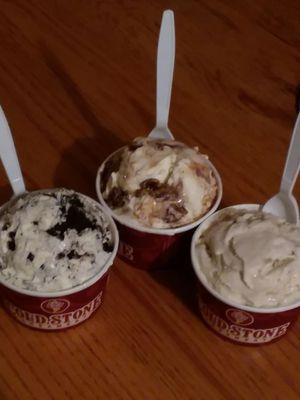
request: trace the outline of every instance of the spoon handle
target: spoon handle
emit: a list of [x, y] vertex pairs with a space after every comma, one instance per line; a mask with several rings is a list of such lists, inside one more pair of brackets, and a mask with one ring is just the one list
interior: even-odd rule
[[2, 107], [0, 105], [0, 157], [13, 190], [15, 195], [19, 195], [25, 191], [25, 187], [21, 171], [12, 136], [7, 120], [3, 111]]
[[165, 129], [168, 127], [168, 122], [170, 103], [172, 86], [175, 54], [175, 38], [174, 17], [174, 13], [170, 10], [164, 11], [160, 30], [157, 55], [157, 89], [156, 112], [156, 126]]
[[299, 112], [293, 131], [292, 138], [290, 144], [287, 158], [281, 182], [280, 191], [285, 192], [289, 194], [292, 193], [299, 171], [300, 163], [300, 114]]

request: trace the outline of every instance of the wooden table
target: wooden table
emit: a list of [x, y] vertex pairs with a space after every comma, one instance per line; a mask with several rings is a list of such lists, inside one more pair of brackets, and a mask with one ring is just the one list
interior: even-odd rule
[[[66, 1], [2, 0], [0, 4], [0, 99], [13, 131], [28, 189], [66, 186], [95, 197], [94, 182], [97, 167], [107, 155], [131, 139], [151, 131], [155, 117], [155, 61], [157, 40], [162, 11], [169, 7], [175, 11], [177, 48], [170, 126], [176, 137], [208, 154], [221, 173], [224, 185], [223, 206], [240, 203], [263, 202], [277, 191], [295, 115], [295, 97], [300, 79], [300, 3], [296, 0], [220, 0], [128, 1], [72, 0]], [[195, 286], [193, 273], [179, 268], [169, 271], [152, 273], [142, 272], [117, 261], [113, 270], [105, 303], [94, 318], [77, 328], [58, 333], [40, 333], [21, 326], [0, 310], [0, 400], [54, 399], [115, 399], [119, 400], [224, 399], [299, 399], [300, 393], [300, 320], [286, 338], [273, 345], [253, 348], [231, 345], [209, 331], [200, 319], [195, 299]], [[5, 175], [1, 169], [1, 201], [7, 200], [10, 194]]]

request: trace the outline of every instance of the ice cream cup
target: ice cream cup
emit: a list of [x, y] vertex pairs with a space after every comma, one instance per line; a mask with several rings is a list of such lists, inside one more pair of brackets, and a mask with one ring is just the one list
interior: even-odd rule
[[[263, 308], [253, 307], [237, 304], [224, 298], [209, 285], [201, 269], [196, 253], [196, 247], [199, 237], [211, 223], [217, 219], [223, 210], [220, 210], [206, 220], [194, 233], [191, 245], [191, 254], [192, 264], [199, 281], [199, 288], [198, 295], [200, 312], [207, 325], [216, 333], [234, 343], [249, 345], [260, 345], [273, 342], [284, 336], [294, 323], [299, 313], [300, 302], [285, 306], [269, 308]], [[248, 204], [227, 207], [228, 210], [233, 208], [238, 209], [258, 210], [260, 205]]]
[[[0, 277], [0, 291], [4, 307], [11, 315], [21, 323], [32, 328], [49, 331], [57, 331], [75, 326], [83, 322], [93, 315], [98, 308], [102, 305], [103, 301], [109, 274], [109, 270], [113, 263], [117, 252], [119, 241], [119, 235], [114, 221], [96, 201], [85, 196], [90, 201], [94, 202], [107, 218], [111, 229], [114, 243], [114, 248], [108, 260], [98, 273], [81, 284], [69, 289], [49, 292], [37, 291], [33, 291], [16, 287], [6, 282]], [[11, 200], [1, 207], [1, 208], [10, 206]], [[37, 191], [33, 193], [40, 193], [44, 191]], [[53, 190], [46, 190], [48, 192]]]
[[163, 229], [145, 227], [132, 221], [125, 220], [116, 213], [108, 206], [103, 197], [101, 191], [101, 174], [107, 161], [124, 148], [121, 148], [109, 156], [98, 169], [96, 179], [96, 191], [100, 202], [104, 208], [115, 220], [119, 229], [120, 241], [118, 252], [118, 256], [129, 264], [135, 267], [146, 270], [170, 267], [174, 264], [178, 264], [177, 256], [185, 255], [184, 249], [186, 245], [188, 251], [189, 244], [193, 230], [218, 208], [222, 197], [222, 184], [220, 176], [217, 170], [209, 160], [207, 161], [215, 176], [217, 183], [217, 194], [213, 204], [207, 213], [197, 220], [189, 224], [175, 228]]

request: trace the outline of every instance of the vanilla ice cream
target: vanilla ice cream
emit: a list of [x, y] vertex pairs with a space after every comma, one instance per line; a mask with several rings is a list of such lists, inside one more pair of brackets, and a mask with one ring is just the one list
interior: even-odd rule
[[202, 232], [196, 247], [196, 252], [200, 270], [207, 284], [226, 299], [242, 305], [257, 307], [273, 307], [287, 305], [300, 300], [300, 228], [284, 221], [272, 215], [258, 211], [249, 211], [245, 209], [230, 208], [221, 211], [215, 220]]
[[217, 186], [216, 179], [206, 157], [202, 155], [195, 149], [190, 148], [181, 143], [175, 141], [153, 140], [146, 138], [140, 138], [114, 155], [105, 163], [101, 173], [101, 191], [106, 204], [120, 216], [126, 216], [136, 220], [144, 226], [156, 228], [171, 228], [188, 224], [200, 218], [210, 209], [217, 195]]
[[113, 250], [113, 242], [109, 222], [96, 202], [71, 190], [63, 189], [53, 190], [29, 193], [14, 201], [0, 211], [0, 276], [1, 280], [20, 288], [38, 291], [53, 291], [72, 288], [89, 279], [102, 269]]

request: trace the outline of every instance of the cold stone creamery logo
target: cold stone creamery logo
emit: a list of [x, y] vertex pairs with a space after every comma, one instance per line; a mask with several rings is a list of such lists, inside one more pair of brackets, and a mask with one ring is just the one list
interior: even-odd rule
[[70, 305], [70, 301], [65, 299], [49, 299], [51, 300], [46, 300], [41, 303], [41, 309], [46, 312], [52, 314], [60, 313], [66, 310]]
[[254, 322], [254, 318], [251, 314], [244, 311], [232, 308], [226, 310], [226, 315], [229, 320], [234, 323], [238, 325], [246, 326], [251, 324]]
[[91, 316], [92, 313], [101, 305], [103, 292], [100, 292], [94, 299], [87, 304], [75, 310], [69, 312], [46, 316], [46, 315], [34, 313], [24, 310], [16, 306], [12, 303], [5, 299], [5, 305], [14, 316], [21, 322], [26, 325], [37, 328], [50, 330], [61, 329], [76, 325], [82, 322]]
[[119, 244], [119, 254], [120, 254], [127, 259], [131, 261], [132, 261], [134, 257], [133, 254], [133, 247], [127, 244], [122, 241], [120, 241]]
[[269, 342], [285, 334], [290, 323], [290, 321], [282, 325], [276, 327], [264, 329], [254, 329], [248, 328], [244, 326], [239, 326], [235, 324], [230, 324], [220, 317], [213, 312], [207, 305], [200, 302], [201, 313], [205, 321], [216, 331], [222, 335], [231, 339], [238, 342], [256, 344]]

